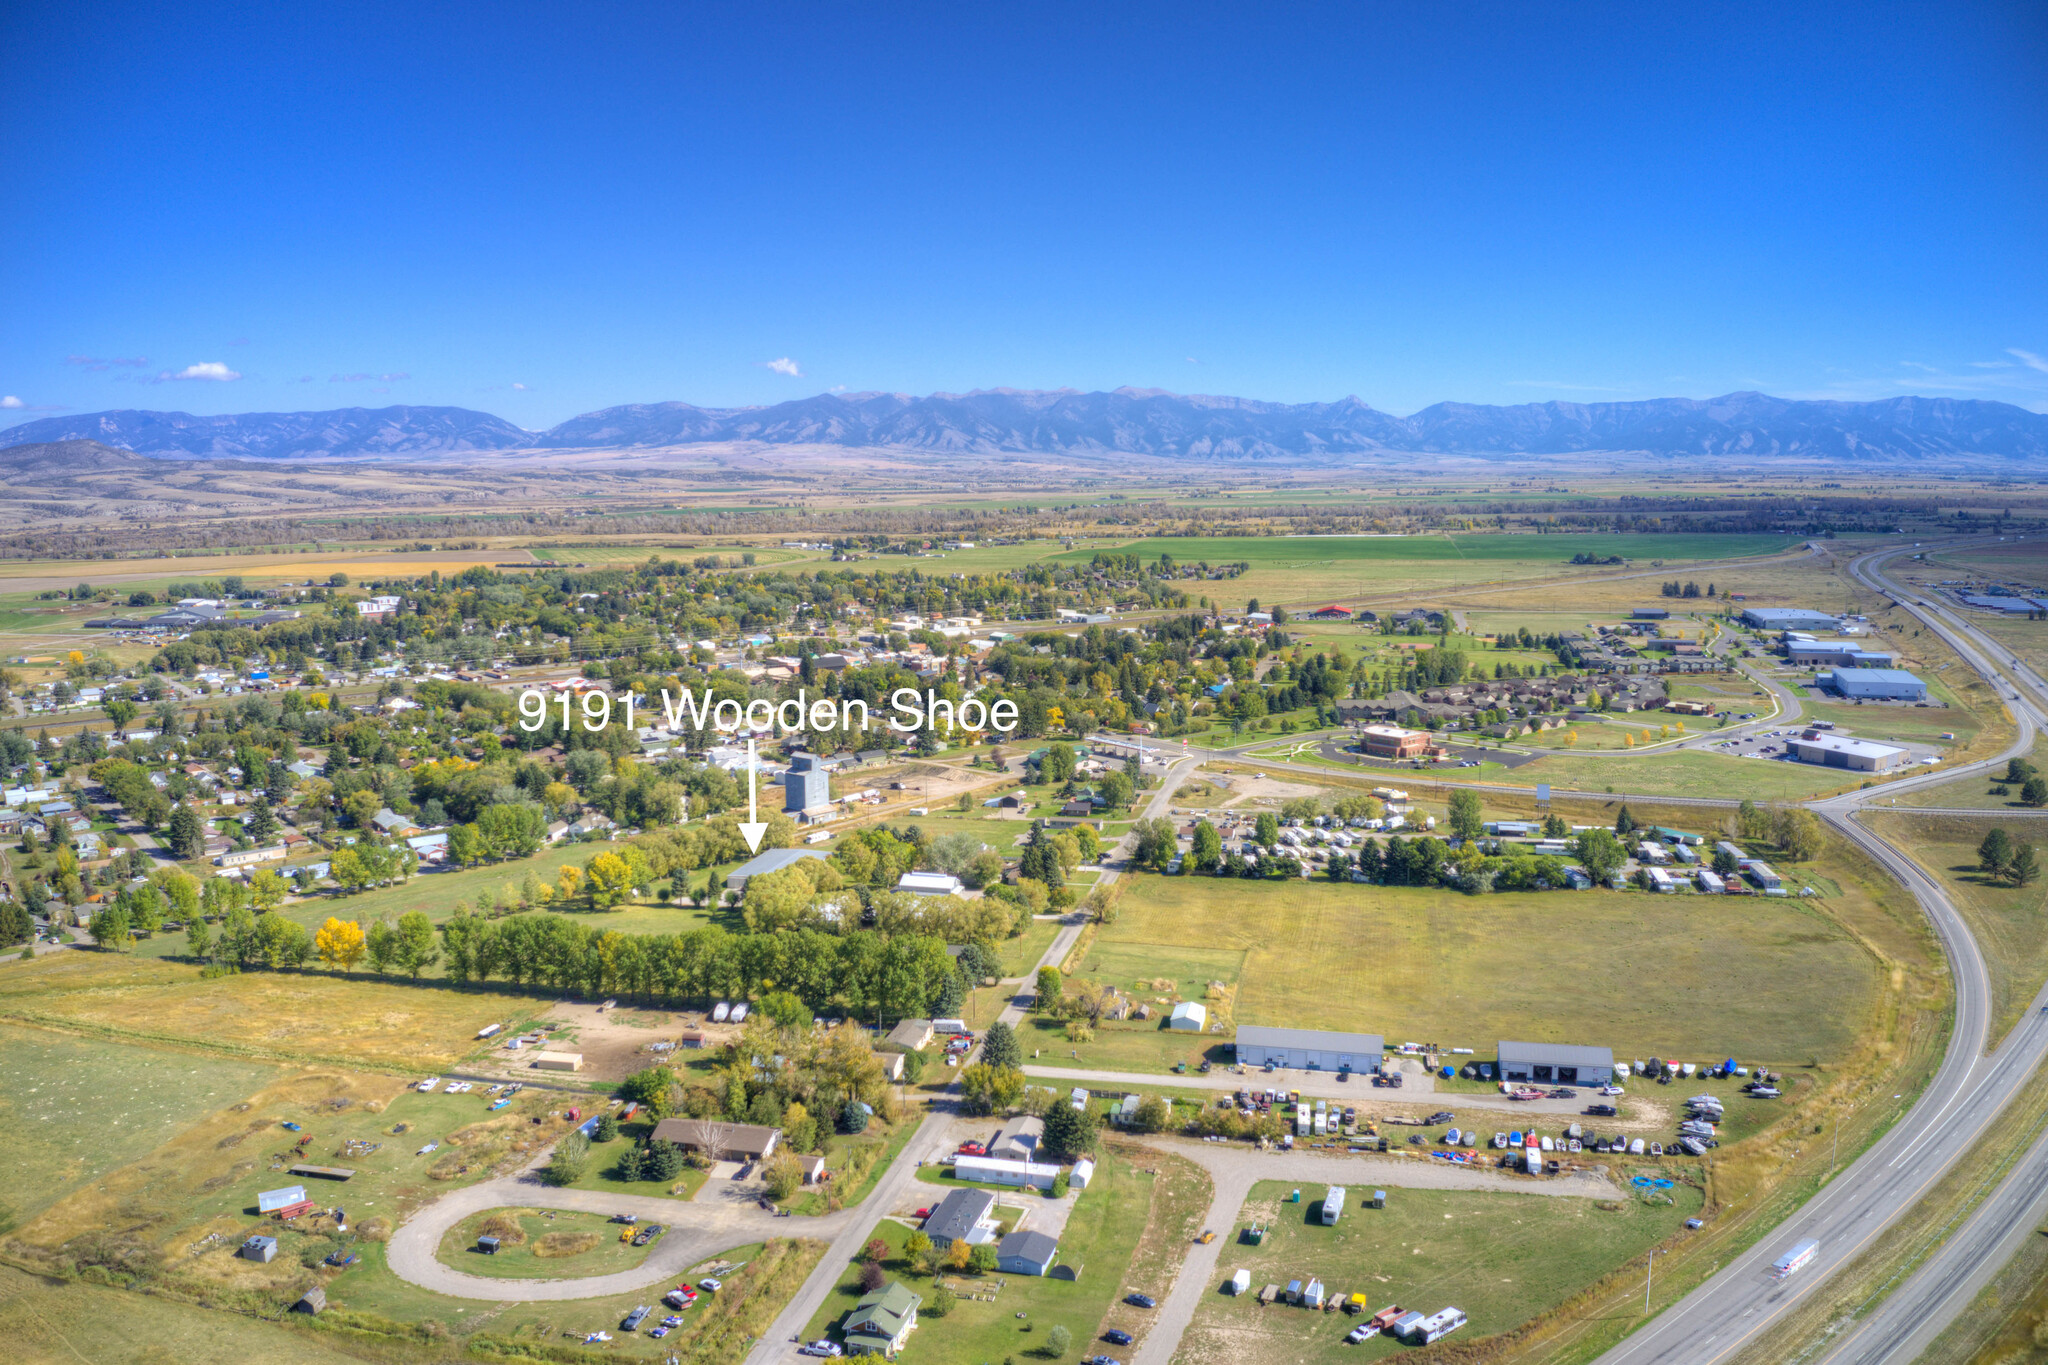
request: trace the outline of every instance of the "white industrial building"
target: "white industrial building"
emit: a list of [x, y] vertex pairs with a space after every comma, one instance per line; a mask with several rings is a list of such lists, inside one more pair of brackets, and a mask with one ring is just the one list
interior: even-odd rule
[[1207, 1015], [1205, 1006], [1196, 1002], [1183, 1001], [1174, 1006], [1169, 1017], [1168, 1024], [1169, 1029], [1188, 1031], [1203, 1031], [1207, 1026]]
[[1838, 628], [1837, 618], [1831, 614], [1800, 608], [1777, 608], [1762, 607], [1744, 609], [1741, 620], [1756, 629], [1768, 631], [1832, 631]]
[[1297, 1069], [1368, 1072], [1378, 1072], [1384, 1052], [1384, 1036], [1246, 1025], [1237, 1028], [1235, 1044], [1236, 1058], [1241, 1065], [1257, 1067], [1271, 1066]]
[[1498, 1046], [1498, 1065], [1503, 1080], [1586, 1085], [1605, 1084], [1613, 1078], [1613, 1061], [1611, 1049], [1603, 1047], [1501, 1041]]
[[1885, 772], [1910, 761], [1911, 755], [1907, 749], [1844, 736], [1810, 730], [1787, 741], [1787, 749], [1797, 761], [1858, 771]]

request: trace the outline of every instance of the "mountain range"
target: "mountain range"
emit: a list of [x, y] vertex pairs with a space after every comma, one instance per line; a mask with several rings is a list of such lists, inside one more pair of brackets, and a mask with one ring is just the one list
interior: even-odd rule
[[1400, 452], [1470, 455], [1567, 455], [1583, 452], [1636, 452], [1665, 456], [1794, 457], [1868, 462], [1915, 461], [1950, 456], [2011, 460], [2048, 458], [2048, 416], [1993, 401], [1908, 396], [1871, 402], [1789, 400], [1747, 391], [1705, 400], [1674, 398], [1591, 404], [1551, 402], [1509, 406], [1440, 403], [1401, 418], [1350, 397], [1331, 403], [1289, 404], [1122, 388], [1108, 392], [993, 390], [921, 397], [884, 393], [826, 394], [764, 407], [704, 408], [681, 402], [624, 405], [580, 415], [543, 432], [526, 431], [491, 414], [455, 407], [411, 407], [211, 416], [132, 410], [38, 419], [0, 431], [0, 447], [83, 439], [163, 458], [292, 458], [461, 457], [493, 451], [651, 449], [715, 443], [834, 446], [984, 455], [1014, 452], [1092, 456], [1127, 454], [1198, 460], [1313, 459]]

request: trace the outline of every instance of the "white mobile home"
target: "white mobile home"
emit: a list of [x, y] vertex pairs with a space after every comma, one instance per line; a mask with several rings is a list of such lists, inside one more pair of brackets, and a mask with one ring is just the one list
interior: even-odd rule
[[1346, 1189], [1340, 1186], [1333, 1186], [1328, 1190], [1320, 1212], [1321, 1223], [1326, 1226], [1333, 1226], [1339, 1221], [1346, 1202]]

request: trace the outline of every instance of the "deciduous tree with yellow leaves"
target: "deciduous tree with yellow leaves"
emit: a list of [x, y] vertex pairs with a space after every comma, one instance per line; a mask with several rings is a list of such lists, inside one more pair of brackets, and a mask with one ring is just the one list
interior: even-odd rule
[[366, 953], [366, 938], [364, 930], [358, 922], [329, 917], [315, 934], [315, 950], [318, 957], [329, 965], [350, 972]]

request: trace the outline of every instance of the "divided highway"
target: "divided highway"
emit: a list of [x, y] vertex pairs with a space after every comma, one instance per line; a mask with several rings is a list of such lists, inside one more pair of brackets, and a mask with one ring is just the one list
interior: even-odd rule
[[[1876, 793], [1858, 792], [1811, 804], [1818, 815], [1880, 862], [1912, 892], [1943, 942], [1955, 983], [1955, 1011], [1949, 1048], [1936, 1075], [1908, 1114], [1792, 1217], [1638, 1332], [1600, 1357], [1601, 1365], [1714, 1365], [1755, 1341], [1837, 1272], [1863, 1254], [1970, 1148], [2048, 1054], [2048, 987], [1997, 1051], [1985, 1056], [1991, 986], [1980, 951], [1945, 890], [1904, 854], [1855, 821]], [[2009, 1238], [2014, 1216], [2031, 1211], [2037, 1201], [2011, 1198], [2009, 1187], [1900, 1287], [1827, 1358], [1861, 1365], [1912, 1360], [1911, 1340], [1931, 1341], [1968, 1302], [1966, 1288], [1995, 1270], [1994, 1251]], [[2030, 752], [2040, 718], [2048, 714], [2041, 691], [2030, 698], [2001, 685], [2000, 651], [1969, 623], [1922, 605], [1883, 576], [1882, 563], [1902, 551], [1882, 551], [1856, 561], [1851, 572], [1869, 587], [1897, 599], [2008, 697], [2021, 734], [2013, 747], [1996, 759], [1887, 784], [1883, 794], [1950, 781]], [[1772, 1279], [1770, 1266], [1784, 1251], [1808, 1238], [1821, 1244], [1814, 1262], [1787, 1280]], [[2013, 1179], [2048, 1168], [2048, 1143], [2023, 1160]]]

